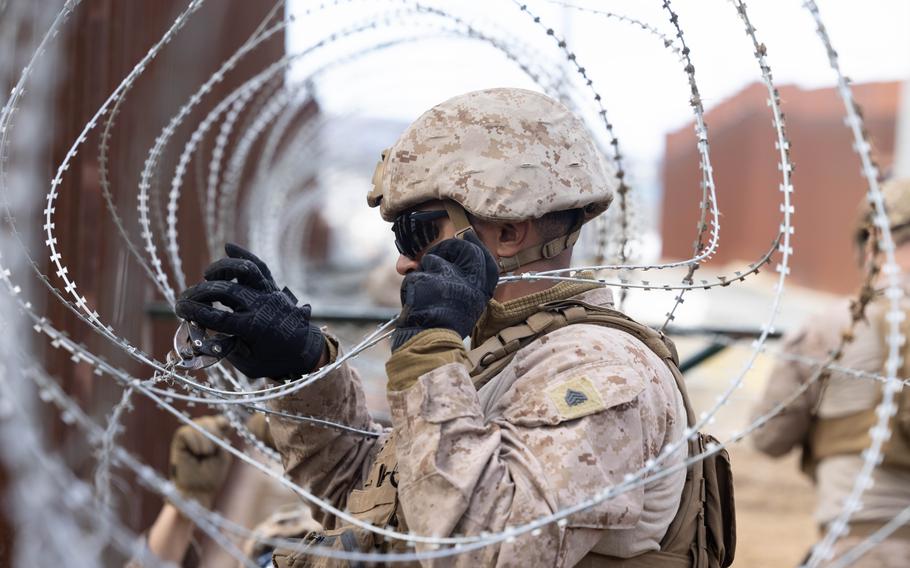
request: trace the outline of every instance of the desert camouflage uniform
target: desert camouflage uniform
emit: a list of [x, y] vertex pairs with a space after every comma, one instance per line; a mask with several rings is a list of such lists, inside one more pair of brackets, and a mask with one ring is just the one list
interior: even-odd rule
[[[805, 462], [814, 478], [817, 500], [815, 518], [821, 528], [838, 516], [862, 467], [863, 459], [859, 450], [815, 459], [810, 446], [816, 421], [843, 419], [873, 410], [881, 399], [881, 383], [873, 380], [862, 380], [832, 371], [822, 392], [818, 382], [754, 434], [754, 443], [759, 450], [773, 456], [781, 456], [796, 448], [803, 449]], [[872, 473], [873, 484], [863, 494], [863, 507], [852, 516], [851, 534], [838, 542], [835, 554], [840, 554], [862, 542], [867, 535], [910, 505], [910, 470], [879, 466]], [[887, 354], [882, 324], [887, 303], [882, 298], [867, 308], [867, 321], [858, 322], [853, 341], [847, 344], [839, 364], [845, 367], [874, 374], [882, 372]], [[823, 361], [840, 340], [841, 332], [850, 326], [849, 306], [845, 303], [812, 320], [799, 331], [785, 340], [784, 351]], [[774, 367], [761, 402], [754, 408], [754, 417], [767, 413], [813, 375], [815, 370], [813, 365], [782, 361]], [[854, 566], [861, 568], [910, 566], [910, 531], [902, 530], [878, 548], [862, 557]]]
[[[463, 361], [448, 363], [422, 375], [411, 389], [389, 393], [393, 428], [376, 441], [300, 423], [272, 419], [272, 433], [292, 479], [338, 506], [358, 512], [349, 502], [377, 484], [397, 487], [401, 520], [415, 534], [441, 536], [501, 531], [570, 506], [620, 482], [659, 454], [666, 444], [681, 437], [686, 424], [681, 396], [666, 365], [644, 345], [622, 331], [578, 323], [553, 332], [524, 347], [503, 371], [477, 390]], [[590, 552], [627, 558], [657, 548], [678, 507], [686, 471], [682, 471], [627, 492], [571, 517], [565, 528], [550, 523], [538, 536], [527, 535], [447, 560], [459, 566], [572, 566]], [[357, 374], [347, 364], [316, 384], [276, 403], [281, 410], [319, 416], [362, 428], [380, 429], [370, 421]], [[397, 470], [370, 471], [379, 451], [390, 443], [396, 448]], [[529, 311], [539, 302], [577, 295], [571, 286], [560, 285], [525, 303]], [[578, 298], [593, 305], [610, 305], [610, 291], [598, 289], [582, 293]], [[336, 527], [335, 520], [318, 511], [317, 518], [328, 529]], [[685, 449], [667, 459], [668, 466], [682, 462]], [[485, 334], [495, 333], [496, 327], [478, 330]]]
[[373, 176], [374, 187], [366, 199], [371, 207], [378, 207], [383, 218], [389, 222], [408, 209], [433, 200], [442, 200], [458, 236], [472, 227], [466, 213], [491, 221], [522, 221], [540, 218], [551, 212], [574, 210], [579, 213], [577, 222], [567, 234], [531, 246], [510, 257], [499, 257], [498, 262], [502, 272], [511, 272], [536, 260], [552, 258], [575, 243], [582, 225], [608, 209], [622, 178], [599, 151], [583, 122], [562, 104], [542, 94], [521, 89], [503, 88], [472, 92], [455, 97], [430, 109], [409, 126], [393, 146], [384, 152]]
[[[863, 465], [862, 451], [869, 445], [868, 430], [877, 419], [873, 411], [881, 399], [881, 383], [833, 372], [823, 381], [818, 381], [754, 435], [755, 447], [772, 456], [782, 456], [798, 446], [803, 450], [804, 468], [816, 482], [817, 505], [815, 517], [821, 528], [838, 516]], [[903, 391], [898, 397], [898, 417], [891, 423], [892, 437], [883, 445], [884, 462], [872, 472], [872, 483], [863, 494], [863, 507], [852, 516], [850, 534], [839, 541], [835, 551], [838, 555], [862, 542], [868, 535], [910, 505], [910, 447], [907, 440], [909, 415], [906, 407], [910, 400]], [[879, 375], [883, 370], [887, 356], [885, 315], [890, 303], [883, 297], [878, 297], [867, 307], [864, 319], [853, 329], [853, 340], [846, 344], [839, 364], [847, 368]], [[840, 342], [842, 333], [850, 326], [850, 307], [845, 303], [817, 317], [784, 341], [784, 351], [824, 361]], [[767, 413], [816, 373], [812, 365], [781, 361], [773, 370], [762, 401], [755, 407], [755, 417]], [[896, 244], [905, 246], [910, 238], [910, 179], [890, 179], [881, 186], [891, 237]], [[860, 567], [901, 567], [910, 565], [910, 529], [904, 527], [853, 565]], [[868, 200], [863, 199], [858, 207], [854, 235], [858, 256], [863, 262], [870, 251], [870, 237], [880, 230]], [[910, 372], [910, 353], [905, 346], [904, 363], [899, 372], [902, 376]], [[910, 279], [905, 274], [903, 285], [905, 299], [910, 289]], [[906, 319], [902, 331], [906, 337], [910, 331]], [[910, 305], [904, 300], [903, 310], [910, 313]]]
[[613, 165], [602, 157], [583, 122], [568, 109], [547, 96], [527, 90], [502, 88], [467, 93], [436, 106], [426, 112], [407, 128], [395, 144], [386, 153], [384, 162], [374, 175], [374, 189], [368, 197], [370, 206], [379, 206], [382, 217], [390, 222], [402, 211], [433, 199], [454, 201], [476, 216], [492, 220], [521, 220], [538, 218], [549, 212], [589, 207], [586, 213], [590, 218], [606, 210], [619, 183]]
[[[663, 360], [628, 332], [580, 322], [548, 333], [520, 349], [504, 369], [481, 385], [473, 383], [467, 351], [457, 333], [442, 329], [423, 330], [394, 353], [387, 364], [392, 427], [378, 439], [358, 437], [300, 422], [273, 421], [273, 435], [291, 478], [339, 507], [382, 526], [390, 522], [398, 531], [438, 537], [498, 532], [566, 508], [619, 483], [658, 455], [668, 442], [682, 438], [687, 417], [675, 379]], [[498, 261], [503, 272], [543, 258], [551, 258], [575, 243], [580, 225], [606, 210], [622, 181], [611, 164], [602, 156], [582, 121], [556, 100], [523, 89], [493, 89], [460, 95], [430, 109], [408, 127], [377, 167], [368, 201], [389, 222], [411, 207], [441, 199], [458, 236], [471, 227], [465, 212], [489, 221], [520, 221], [539, 218], [550, 212], [577, 210], [580, 218], [570, 233]], [[572, 566], [591, 553], [625, 558], [656, 549], [678, 510], [686, 474], [683, 468], [673, 474], [631, 490], [570, 517], [565, 527], [549, 523], [537, 536], [528, 534], [439, 562], [448, 566]], [[370, 420], [357, 374], [347, 364], [311, 386], [275, 403], [281, 410], [318, 416], [362, 428], [381, 429]], [[593, 285], [564, 284], [502, 304], [492, 301], [474, 332], [473, 345], [529, 317], [545, 302], [576, 297], [598, 306], [611, 304], [610, 293]], [[338, 520], [316, 512], [337, 547], [371, 549], [380, 543], [362, 531], [337, 532]], [[306, 566], [305, 555], [276, 552], [277, 565]], [[667, 465], [681, 464], [687, 449], [667, 457]], [[411, 550], [392, 541], [382, 546], [401, 551]]]

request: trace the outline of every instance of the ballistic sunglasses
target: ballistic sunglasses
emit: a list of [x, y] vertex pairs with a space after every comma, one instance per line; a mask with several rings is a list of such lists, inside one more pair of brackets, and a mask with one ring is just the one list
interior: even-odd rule
[[432, 210], [430, 211], [413, 211], [401, 214], [393, 221], [392, 230], [395, 236], [395, 244], [400, 253], [413, 260], [429, 245], [439, 237], [439, 228], [436, 222], [439, 219], [447, 216], [447, 212], [443, 210]]

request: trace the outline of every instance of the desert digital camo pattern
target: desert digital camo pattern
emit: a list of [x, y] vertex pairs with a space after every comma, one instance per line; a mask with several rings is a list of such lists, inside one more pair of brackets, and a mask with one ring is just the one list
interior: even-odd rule
[[[310, 422], [285, 420], [273, 415], [270, 419], [270, 428], [276, 448], [282, 455], [286, 474], [297, 483], [337, 506], [343, 507], [351, 490], [363, 484], [381, 445], [377, 439], [353, 435], [339, 430], [322, 427]], [[357, 428], [382, 432], [382, 427], [371, 420], [359, 374], [350, 365], [343, 365], [324, 378], [290, 396], [285, 396], [270, 403], [277, 410], [301, 415], [321, 417]], [[334, 528], [335, 519], [320, 509], [314, 509], [313, 516], [325, 528]]]
[[[896, 178], [884, 182], [881, 186], [881, 190], [884, 200], [889, 226], [892, 230], [899, 229], [900, 234], [893, 235], [896, 241], [901, 241], [910, 233], [905, 225], [910, 224], [910, 178]], [[873, 210], [868, 200], [864, 198], [860, 203], [858, 209], [856, 232], [867, 231], [871, 224]]]
[[[291, 478], [341, 507], [351, 508], [349, 495], [357, 497], [358, 506], [373, 501], [380, 510], [388, 499], [363, 497], [397, 488], [399, 521], [417, 534], [442, 536], [500, 531], [570, 506], [618, 483], [660, 454], [664, 445], [682, 436], [686, 421], [681, 397], [667, 366], [643, 344], [625, 332], [594, 325], [576, 324], [554, 331], [520, 350], [506, 368], [477, 391], [465, 366], [453, 362], [422, 375], [414, 387], [389, 394], [393, 428], [379, 440], [360, 438], [302, 423], [272, 419], [273, 435]], [[682, 471], [625, 493], [569, 518], [567, 526], [547, 525], [538, 536], [528, 534], [438, 563], [461, 566], [571, 566], [593, 550], [601, 554], [628, 557], [657, 548], [678, 507], [686, 471]], [[357, 375], [347, 365], [325, 379], [275, 403], [280, 410], [307, 413], [361, 427], [372, 427]], [[276, 565], [297, 567], [320, 563], [302, 552], [282, 551]], [[609, 303], [609, 291], [598, 289], [578, 296], [588, 303]], [[381, 457], [393, 443], [397, 467]], [[317, 517], [327, 529], [337, 529], [335, 518]], [[682, 462], [686, 448], [668, 459], [668, 466]], [[369, 544], [358, 535], [358, 545]]]
[[[882, 384], [877, 381], [855, 379], [833, 370], [823, 391], [817, 382], [784, 410], [772, 418], [752, 436], [756, 449], [773, 456], [782, 456], [795, 449], [803, 449], [812, 435], [814, 412], [819, 420], [848, 418], [874, 409], [880, 400]], [[863, 465], [860, 449], [851, 453], [821, 458], [815, 466], [816, 504], [815, 519], [819, 526], [831, 522], [840, 512]], [[873, 484], [863, 493], [863, 507], [852, 516], [853, 521], [871, 523], [885, 523], [910, 505], [910, 471], [879, 467], [872, 474]], [[854, 339], [846, 345], [839, 364], [848, 368], [876, 374], [882, 371], [887, 355], [886, 343], [882, 324], [888, 304], [883, 297], [868, 306], [865, 320], [859, 322], [854, 330]], [[841, 332], [849, 327], [850, 317], [847, 301], [810, 320], [800, 329], [785, 339], [784, 350], [789, 353], [824, 360], [839, 341]], [[794, 391], [814, 374], [816, 368], [809, 364], [782, 361], [774, 366], [761, 401], [753, 408], [753, 418], [766, 413]], [[875, 548], [876, 553], [895, 549], [905, 565], [910, 556], [910, 538], [904, 533], [888, 540], [886, 545]], [[876, 563], [873, 555], [855, 566], [894, 566], [898, 564]], [[843, 540], [838, 545], [839, 553], [847, 550]], [[910, 292], [910, 283], [905, 280], [904, 289]]]
[[897, 227], [905, 224], [910, 223], [910, 178], [900, 178], [890, 180], [882, 184], [881, 190], [885, 201], [889, 222], [891, 227]]
[[607, 209], [619, 184], [615, 168], [600, 153], [583, 122], [562, 104], [542, 94], [522, 89], [499, 88], [473, 92], [455, 97], [430, 109], [409, 126], [394, 145], [387, 151], [374, 176], [374, 187], [367, 200], [371, 207], [379, 206], [384, 220], [391, 221], [406, 209], [431, 200], [452, 200], [477, 217], [494, 220], [523, 220], [540, 217], [549, 212], [587, 207], [586, 221]]

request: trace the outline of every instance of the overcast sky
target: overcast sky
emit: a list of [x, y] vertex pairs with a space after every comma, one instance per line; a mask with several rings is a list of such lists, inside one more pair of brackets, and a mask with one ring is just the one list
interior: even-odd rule
[[[292, 68], [291, 77], [306, 76], [342, 56], [343, 64], [333, 63], [315, 80], [324, 110], [330, 113], [376, 116], [409, 122], [428, 108], [452, 96], [475, 89], [504, 85], [540, 89], [517, 65], [485, 41], [439, 37], [440, 17], [402, 15], [402, 1], [354, 0], [323, 14], [307, 15], [302, 10], [317, 3], [308, 0], [290, 0], [289, 11], [300, 19], [289, 29], [289, 51], [299, 52], [340, 29], [365, 22], [378, 22], [378, 30], [333, 43]], [[659, 165], [666, 133], [681, 127], [693, 117], [688, 103], [689, 89], [681, 63], [655, 37], [634, 26], [542, 0], [526, 0], [534, 12], [566, 38], [601, 95], [623, 149], [631, 181], [650, 205], [659, 193]], [[910, 79], [910, 0], [817, 0], [844, 70], [856, 82]], [[689, 45], [702, 98], [708, 108], [760, 78], [751, 43], [732, 4], [727, 0], [677, 0], [674, 4]], [[800, 0], [765, 0], [747, 3], [759, 40], [766, 45], [775, 81], [810, 88], [832, 85], [835, 80], [811, 18]], [[456, 15], [510, 45], [522, 44], [530, 64], [558, 73], [565, 68], [553, 40], [510, 0], [430, 1], [425, 3]], [[659, 0], [572, 1], [573, 5], [608, 10], [645, 21], [668, 35], [675, 35]], [[592, 94], [583, 90], [574, 94], [593, 118]], [[356, 57], [364, 48], [385, 42], [399, 44]], [[592, 119], [591, 126], [601, 136], [604, 130]], [[375, 141], [381, 147], [395, 141], [391, 134], [388, 141]], [[579, 78], [570, 70], [568, 79]]]
[[[679, 63], [655, 38], [633, 26], [546, 2], [529, 2], [544, 21], [565, 34], [602, 95], [626, 152], [636, 160], [650, 163], [662, 153], [664, 134], [689, 120], [688, 89]], [[412, 121], [421, 111], [451, 96], [471, 89], [495, 86], [534, 86], [516, 66], [483, 42], [463, 40], [432, 40], [410, 43], [371, 55], [333, 71], [320, 83], [324, 106], [331, 111], [354, 111]], [[906, 0], [864, 0], [860, 2], [818, 0], [844, 69], [856, 81], [903, 80], [910, 78], [910, 3]], [[758, 78], [758, 69], [737, 14], [729, 0], [684, 0], [674, 3], [690, 47], [703, 100], [708, 106], [731, 95]], [[769, 59], [777, 81], [811, 87], [833, 84], [833, 76], [810, 17], [800, 0], [764, 0], [747, 4], [760, 40], [768, 46]], [[473, 22], [495, 21], [507, 34], [518, 34], [523, 41], [549, 49], [551, 43], [510, 0], [460, 1], [430, 2]], [[304, 18], [292, 28], [289, 40], [292, 51], [310, 44], [333, 28], [341, 28], [371, 14], [361, 1], [354, 1], [350, 9], [338, 9], [318, 20]], [[619, 0], [590, 2], [576, 1], [574, 5], [593, 7], [642, 19], [667, 33], [673, 32], [658, 0]], [[397, 37], [431, 33], [424, 23], [398, 28]], [[377, 11], [401, 4], [373, 0], [369, 6]], [[300, 7], [314, 3], [297, 0], [291, 2], [291, 13], [300, 13]]]

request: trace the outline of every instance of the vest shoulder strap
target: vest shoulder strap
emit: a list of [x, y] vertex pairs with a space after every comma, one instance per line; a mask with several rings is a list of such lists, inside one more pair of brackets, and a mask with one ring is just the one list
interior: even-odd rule
[[579, 300], [569, 299], [542, 304], [539, 311], [520, 324], [503, 329], [469, 352], [468, 358], [472, 366], [471, 375], [478, 388], [505, 368], [519, 350], [542, 336], [572, 324], [592, 324], [619, 330], [631, 335], [643, 343], [665, 363], [673, 375], [685, 406], [688, 426], [695, 425], [695, 417], [682, 376], [678, 368], [679, 360], [675, 344], [663, 333], [640, 323], [623, 313], [608, 307], [592, 305]]
[[[732, 491], [732, 477], [728, 454], [723, 451], [695, 463], [688, 468], [679, 508], [661, 542], [661, 550], [647, 553], [628, 559], [600, 556], [593, 552], [582, 559], [581, 566], [615, 565], [631, 568], [650, 568], [656, 566], [686, 566], [692, 568], [713, 568], [730, 566], [735, 552], [735, 512]], [[689, 427], [695, 426], [696, 420], [682, 375], [678, 368], [679, 360], [675, 345], [666, 335], [640, 323], [617, 310], [571, 299], [542, 304], [539, 311], [520, 324], [504, 329], [468, 353], [473, 368], [471, 374], [478, 388], [504, 369], [519, 350], [543, 335], [573, 324], [592, 324], [619, 330], [635, 337], [659, 357], [667, 366], [674, 378], [685, 408]], [[696, 455], [704, 451], [707, 441], [717, 441], [699, 432], [689, 442], [689, 455]]]

